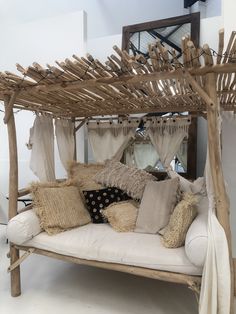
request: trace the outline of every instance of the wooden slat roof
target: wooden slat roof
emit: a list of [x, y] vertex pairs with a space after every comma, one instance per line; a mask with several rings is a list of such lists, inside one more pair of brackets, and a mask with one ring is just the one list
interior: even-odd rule
[[163, 112], [173, 111], [180, 112], [184, 111], [201, 112], [206, 110], [206, 105], [204, 101], [192, 86], [189, 76], [193, 77], [199, 86], [204, 89], [204, 78], [207, 73], [214, 72], [217, 76], [217, 90], [222, 107], [226, 110], [235, 110], [236, 106], [236, 33], [233, 32], [226, 50], [226, 54], [223, 55], [223, 34], [222, 30], [219, 34], [219, 50], [216, 58], [212, 58], [212, 50], [206, 45], [201, 49], [196, 49], [188, 37], [183, 39], [183, 65], [176, 59], [170, 61], [167, 49], [158, 42], [149, 47], [151, 61], [149, 62], [142, 56], [131, 57], [116, 46], [114, 48], [115, 54], [110, 55], [104, 64], [89, 55], [80, 58], [74, 55], [71, 59], [66, 59], [62, 62], [56, 61], [56, 65], [49, 65], [45, 68], [36, 63], [26, 69], [17, 64], [18, 75], [8, 72], [0, 73], [0, 100], [4, 99], [5, 95], [11, 95], [16, 92], [14, 107], [27, 110], [50, 113], [56, 116], [69, 117], [88, 117], [98, 115], [104, 115], [134, 113]]

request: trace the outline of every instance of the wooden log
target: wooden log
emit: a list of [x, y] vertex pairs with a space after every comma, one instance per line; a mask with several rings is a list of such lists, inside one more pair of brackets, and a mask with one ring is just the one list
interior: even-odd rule
[[208, 145], [210, 161], [211, 172], [214, 192], [216, 205], [216, 214], [218, 219], [220, 223], [224, 229], [228, 242], [229, 256], [230, 267], [231, 273], [231, 299], [230, 314], [234, 314], [234, 271], [232, 255], [232, 250], [231, 235], [229, 215], [229, 200], [226, 192], [223, 174], [220, 152], [220, 137], [218, 127], [218, 119], [220, 110], [218, 101], [217, 97], [216, 84], [216, 76], [213, 74], [208, 74], [206, 77], [206, 90], [209, 96], [212, 100], [212, 104], [207, 107], [208, 131]]
[[[18, 166], [17, 147], [16, 130], [15, 125], [15, 121], [12, 107], [9, 109], [11, 114], [7, 123], [8, 134], [9, 148], [10, 169], [9, 174], [9, 205], [8, 214], [9, 220], [17, 215], [17, 210], [18, 188]], [[20, 271], [20, 267], [17, 267], [11, 274], [11, 295], [14, 297], [21, 295]], [[13, 264], [19, 257], [19, 250], [14, 247], [10, 244], [10, 263]], [[8, 107], [12, 98], [6, 95], [4, 102], [5, 110], [8, 111]]]

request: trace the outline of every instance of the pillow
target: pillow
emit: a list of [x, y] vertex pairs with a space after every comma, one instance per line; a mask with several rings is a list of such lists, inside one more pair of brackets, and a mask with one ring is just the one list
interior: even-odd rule
[[176, 203], [179, 180], [178, 178], [177, 178], [156, 182], [148, 182], [145, 189], [139, 210], [136, 225], [135, 232], [148, 233], [154, 234], [167, 225], [169, 221], [170, 216]]
[[180, 181], [180, 188], [181, 192], [185, 192], [189, 193], [198, 194], [205, 196], [206, 194], [205, 178], [204, 177], [200, 177], [196, 179], [196, 180], [192, 182], [186, 179], [180, 175], [176, 172], [172, 170], [168, 170], [168, 174], [170, 178], [174, 178], [178, 177]]
[[87, 191], [83, 191], [86, 206], [90, 214], [93, 223], [102, 223], [107, 222], [107, 220], [100, 211], [111, 204], [111, 203], [116, 202], [124, 201], [130, 199], [130, 197], [123, 191], [117, 188], [110, 187], [112, 188], [108, 188], [97, 190]]
[[119, 232], [133, 232], [134, 230], [138, 212], [137, 205], [138, 204], [133, 201], [125, 201], [127, 202], [114, 203], [110, 205], [104, 210], [102, 211], [104, 216], [108, 219], [108, 221], [112, 227], [114, 229]]
[[93, 178], [97, 173], [103, 169], [104, 169], [104, 164], [98, 164], [100, 163], [92, 164], [85, 164], [73, 161], [69, 163], [68, 172], [68, 178], [77, 180], [80, 188], [82, 190], [95, 190], [103, 188], [100, 184], [96, 183]]
[[71, 181], [66, 181], [62, 183], [33, 183], [31, 186], [31, 192], [33, 200], [33, 203], [36, 209], [36, 214], [39, 216], [41, 228], [45, 230], [49, 235], [51, 235], [70, 229], [74, 227], [85, 225], [91, 221], [89, 214], [84, 206], [79, 190], [76, 184]]
[[197, 209], [196, 205], [198, 201], [198, 197], [191, 193], [185, 193], [182, 200], [178, 203], [173, 212], [170, 218], [170, 220], [164, 231], [162, 241], [163, 245], [168, 248], [177, 248], [183, 246], [186, 238], [186, 234], [190, 226], [197, 214]]
[[208, 213], [206, 212], [204, 213], [198, 214], [198, 215], [194, 220], [188, 230], [186, 235], [185, 244], [185, 252], [188, 258], [192, 264], [198, 267], [203, 267], [207, 253], [208, 241]]
[[21, 245], [27, 241], [32, 239], [35, 236], [39, 234], [42, 230], [40, 226], [40, 222], [38, 217], [35, 212], [31, 209], [21, 213], [15, 216], [8, 222], [7, 229], [7, 239], [11, 242], [18, 245]]
[[108, 160], [105, 165], [105, 168], [96, 174], [94, 178], [96, 182], [106, 186], [116, 187], [121, 189], [125, 191], [128, 195], [135, 199], [141, 199], [147, 182], [155, 180], [157, 178], [143, 170], [125, 165], [119, 162], [112, 160]]

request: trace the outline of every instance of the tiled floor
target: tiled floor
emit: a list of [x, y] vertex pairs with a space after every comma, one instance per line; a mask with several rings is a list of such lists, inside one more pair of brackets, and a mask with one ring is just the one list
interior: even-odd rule
[[122, 273], [104, 270], [71, 264], [44, 257], [32, 255], [24, 261], [21, 267], [22, 281], [22, 296], [15, 298], [10, 297], [9, 275], [6, 272], [9, 261], [6, 256], [8, 249], [5, 237], [5, 227], [0, 226], [0, 314], [50, 314], [54, 313], [61, 314], [122, 314], [192, 314], [197, 313], [197, 304], [193, 293], [186, 287], [138, 277]]

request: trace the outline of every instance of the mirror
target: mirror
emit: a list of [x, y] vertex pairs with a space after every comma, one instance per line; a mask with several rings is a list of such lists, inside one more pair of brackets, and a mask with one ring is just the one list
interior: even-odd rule
[[[150, 45], [155, 44], [158, 40], [161, 45], [165, 44], [168, 50], [169, 59], [177, 58], [182, 63], [182, 38], [187, 35], [189, 35], [197, 48], [199, 44], [200, 20], [200, 13], [192, 14], [138, 24], [126, 26], [123, 27], [122, 42], [122, 49], [135, 56], [142, 54], [150, 63], [149, 49]], [[196, 178], [197, 122], [197, 117], [192, 117], [191, 124], [189, 128], [189, 138], [184, 140], [179, 151], [172, 162], [172, 166], [177, 171], [181, 173], [186, 177], [190, 179]], [[158, 158], [153, 151], [152, 145], [148, 139], [144, 141], [137, 132], [137, 135], [135, 140], [126, 150], [123, 157], [124, 162], [129, 164], [132, 163], [139, 167], [143, 167], [149, 170], [153, 167], [159, 174], [156, 176], [164, 176], [163, 168], [158, 159], [155, 163], [155, 158]], [[169, 114], [165, 112], [166, 113], [156, 113], [145, 115], [148, 116]], [[143, 160], [140, 161], [141, 151], [146, 152], [143, 156], [147, 156]]]

